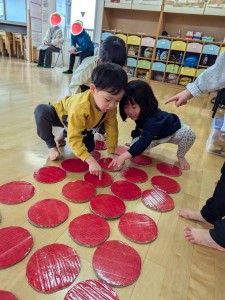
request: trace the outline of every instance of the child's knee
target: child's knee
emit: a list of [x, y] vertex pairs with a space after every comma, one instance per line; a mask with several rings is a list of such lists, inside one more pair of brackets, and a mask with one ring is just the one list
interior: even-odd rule
[[35, 120], [39, 120], [40, 119], [45, 115], [46, 111], [46, 105], [44, 104], [40, 104], [35, 108], [34, 112]]

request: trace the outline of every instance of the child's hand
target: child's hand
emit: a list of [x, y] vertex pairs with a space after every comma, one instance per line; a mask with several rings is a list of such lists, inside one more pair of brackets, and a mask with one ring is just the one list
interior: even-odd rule
[[115, 156], [111, 162], [108, 167], [111, 168], [109, 167], [114, 167], [118, 169], [123, 166], [125, 160], [122, 156], [122, 155], [120, 156]]
[[100, 165], [98, 163], [94, 158], [95, 157], [89, 156], [85, 161], [87, 162], [89, 166], [89, 170], [90, 174], [95, 175], [99, 177], [99, 180], [103, 179], [102, 178], [102, 169]]
[[118, 155], [114, 154], [109, 154], [109, 158], [113, 159], [118, 157]]

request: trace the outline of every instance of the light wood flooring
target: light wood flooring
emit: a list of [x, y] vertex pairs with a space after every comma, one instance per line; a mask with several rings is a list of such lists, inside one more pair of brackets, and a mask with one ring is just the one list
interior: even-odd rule
[[[61, 194], [62, 186], [70, 181], [82, 178], [83, 174], [68, 174], [64, 181], [54, 184], [42, 184], [35, 181], [33, 177], [33, 172], [42, 166], [49, 165], [59, 166], [62, 159], [74, 156], [67, 145], [63, 151], [61, 160], [57, 162], [52, 162], [47, 159], [47, 148], [37, 135], [34, 121], [33, 112], [37, 104], [52, 101], [56, 101], [67, 94], [70, 76], [62, 74], [62, 69], [58, 68], [52, 69], [39, 68], [22, 60], [4, 58], [0, 57], [0, 184], [15, 180], [25, 180], [35, 185], [36, 192], [33, 198], [21, 204], [15, 205], [8, 205], [0, 204], [0, 210], [2, 217], [0, 228], [11, 226], [21, 226], [27, 229], [32, 234], [34, 241], [34, 246], [25, 259], [13, 266], [0, 271], [0, 289], [11, 291], [21, 300], [62, 300], [67, 292], [74, 284], [86, 279], [97, 279], [92, 267], [92, 257], [96, 248], [83, 247], [75, 243], [68, 234], [68, 224], [76, 217], [82, 214], [90, 212], [88, 203], [82, 204], [74, 204], [64, 199]], [[155, 212], [145, 207], [140, 200], [126, 202], [126, 211], [144, 213], [154, 219], [158, 226], [159, 232], [157, 239], [150, 244], [140, 245], [127, 240], [118, 230], [118, 220], [109, 221], [111, 232], [109, 240], [117, 239], [127, 243], [139, 252], [142, 260], [142, 269], [140, 277], [132, 285], [121, 288], [114, 288], [121, 300], [225, 300], [225, 254], [205, 247], [191, 244], [184, 239], [182, 232], [184, 226], [188, 225], [200, 228], [205, 225], [178, 217], [177, 210], [182, 207], [200, 209], [207, 198], [212, 195], [224, 158], [207, 153], [205, 147], [211, 126], [211, 106], [210, 99], [212, 95], [193, 100], [187, 105], [177, 109], [174, 104], [164, 105], [165, 100], [179, 91], [172, 87], [163, 87], [154, 83], [153, 88], [163, 110], [177, 113], [183, 121], [191, 125], [197, 135], [197, 140], [186, 157], [191, 164], [191, 170], [183, 172], [182, 176], [176, 179], [181, 184], [181, 191], [177, 194], [172, 195], [175, 202], [175, 210], [165, 213]], [[50, 243], [63, 243], [75, 248], [81, 260], [81, 270], [75, 282], [68, 288], [52, 294], [42, 294], [36, 291], [28, 284], [25, 273], [28, 260], [36, 250]], [[27, 211], [31, 205], [40, 200], [50, 197], [60, 199], [70, 207], [70, 215], [66, 222], [55, 228], [50, 229], [36, 228], [27, 221]], [[154, 148], [150, 154], [153, 159], [153, 166], [142, 168], [148, 172], [150, 178], [154, 175], [160, 175], [155, 166], [158, 161], [172, 163], [176, 162], [176, 146], [165, 144]], [[119, 144], [122, 145], [130, 139], [130, 131], [135, 125], [131, 122], [122, 123], [119, 117], [120, 128]], [[144, 190], [151, 187], [151, 183], [147, 182], [138, 185]], [[225, 111], [218, 111], [218, 116], [222, 116]], [[116, 179], [120, 178], [119, 174], [112, 174]], [[109, 188], [105, 188], [103, 192], [110, 192]], [[103, 191], [98, 188], [98, 194]]]

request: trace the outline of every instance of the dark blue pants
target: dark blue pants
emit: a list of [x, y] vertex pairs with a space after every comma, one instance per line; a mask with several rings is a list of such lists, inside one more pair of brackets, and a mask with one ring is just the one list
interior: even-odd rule
[[84, 58], [89, 57], [94, 55], [94, 51], [93, 50], [89, 51], [91, 50], [85, 50], [81, 52], [76, 54], [70, 54], [69, 69], [70, 70], [74, 71], [73, 70], [76, 56], [79, 56], [79, 64], [81, 63]]

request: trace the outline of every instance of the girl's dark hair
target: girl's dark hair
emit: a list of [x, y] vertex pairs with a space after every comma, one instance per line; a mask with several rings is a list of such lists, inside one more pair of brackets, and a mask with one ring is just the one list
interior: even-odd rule
[[123, 121], [125, 121], [127, 117], [124, 107], [129, 103], [133, 105], [138, 104], [140, 107], [141, 111], [139, 117], [139, 119], [144, 119], [149, 116], [153, 114], [157, 111], [158, 107], [158, 102], [150, 86], [147, 82], [140, 80], [133, 80], [128, 83], [128, 89], [126, 94], [121, 100], [119, 104], [120, 115]]
[[114, 95], [117, 95], [120, 91], [124, 90], [126, 93], [127, 87], [127, 83], [128, 79], [126, 73], [122, 67], [116, 64], [110, 63], [102, 63], [95, 68], [92, 73], [91, 79], [97, 90], [102, 91], [100, 90], [106, 91]]

